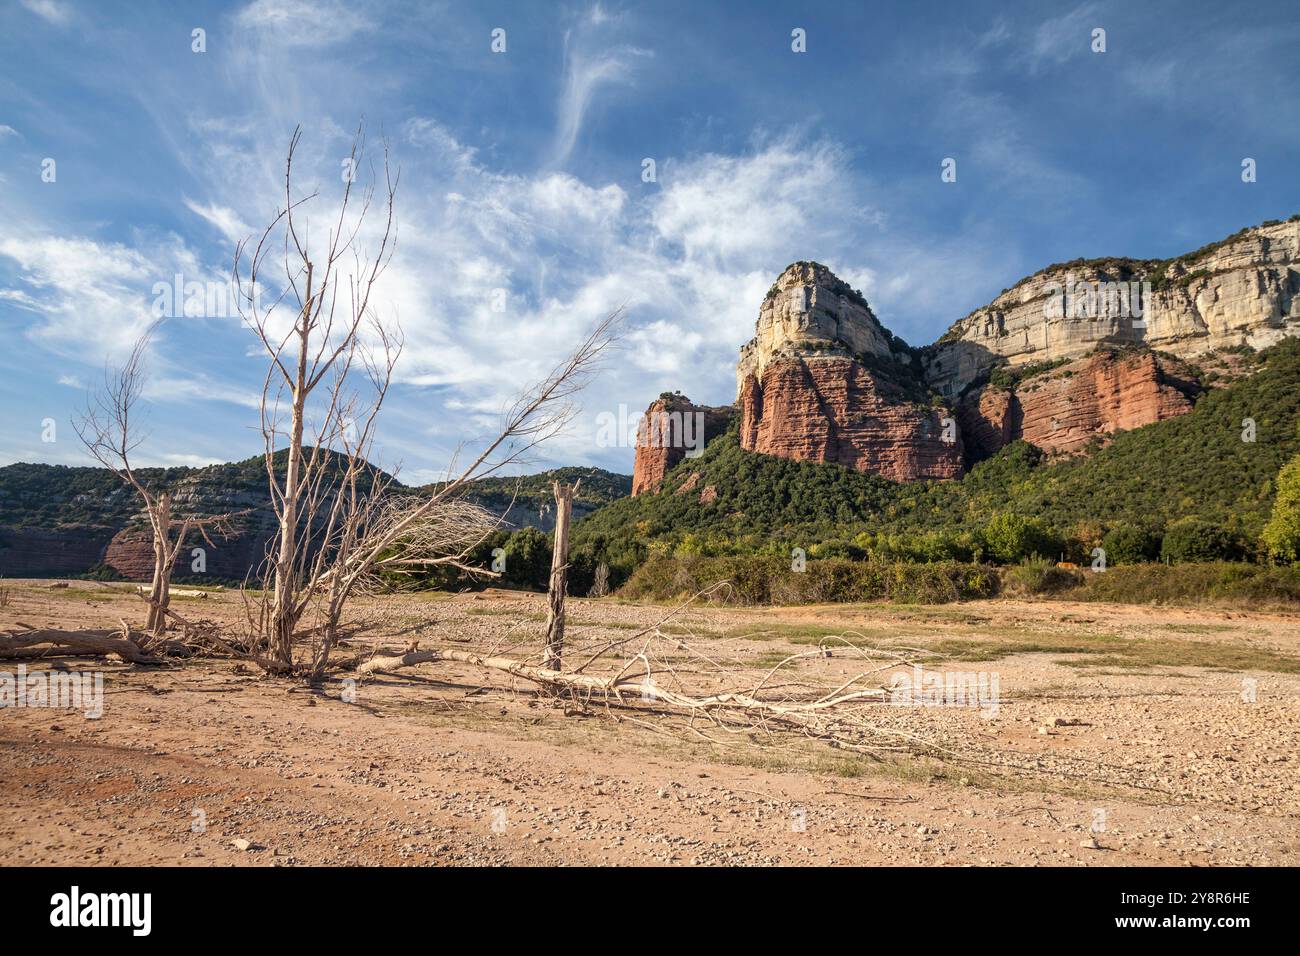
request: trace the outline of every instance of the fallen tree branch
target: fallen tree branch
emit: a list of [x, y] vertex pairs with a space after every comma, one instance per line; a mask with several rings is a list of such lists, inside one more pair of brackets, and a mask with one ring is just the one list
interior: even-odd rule
[[[103, 630], [71, 631], [55, 629], [40, 629], [16, 634], [8, 633], [0, 637], [0, 658], [8, 659], [58, 655], [63, 652], [58, 648], [70, 648], [74, 656], [116, 656], [129, 663], [142, 664], [161, 664], [163, 659], [145, 653], [134, 641], [120, 636], [120, 632]], [[40, 645], [53, 645], [42, 649]]]
[[397, 656], [375, 657], [356, 668], [362, 674], [390, 671], [423, 663], [452, 661], [503, 672], [553, 690], [569, 690], [585, 698], [600, 697], [625, 703], [625, 694], [637, 695], [642, 702], [666, 704], [675, 710], [725, 719], [730, 716], [750, 721], [771, 722], [800, 730], [814, 737], [834, 739], [837, 745], [864, 753], [903, 748], [860, 744], [836, 734], [842, 727], [834, 712], [836, 708], [859, 701], [879, 701], [887, 698], [889, 692], [882, 688], [861, 689], [835, 697], [805, 702], [764, 700], [737, 691], [694, 698], [655, 684], [649, 671], [606, 679], [582, 674], [559, 672], [503, 657], [487, 657], [466, 651], [439, 649], [426, 651], [413, 650]]

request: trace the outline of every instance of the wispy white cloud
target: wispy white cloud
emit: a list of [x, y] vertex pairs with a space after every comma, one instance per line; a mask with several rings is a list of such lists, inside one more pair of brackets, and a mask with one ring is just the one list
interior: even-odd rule
[[41, 303], [30, 294], [22, 289], [0, 289], [0, 300], [27, 311], [40, 312], [42, 308]]
[[1048, 65], [1063, 63], [1077, 56], [1090, 53], [1091, 31], [1102, 24], [1098, 22], [1098, 10], [1095, 4], [1087, 3], [1059, 16], [1046, 20], [1035, 29], [1024, 52], [1024, 61], [1031, 72], [1036, 72]]
[[203, 219], [216, 228], [227, 241], [233, 244], [245, 239], [251, 234], [252, 230], [233, 209], [214, 203], [202, 204], [183, 196], [183, 203], [189, 210]]
[[[226, 277], [232, 242], [262, 227], [282, 204], [284, 150], [294, 123], [309, 118], [294, 174], [305, 191], [320, 187], [320, 212], [332, 207], [358, 101], [386, 107], [395, 160], [402, 168], [397, 252], [371, 303], [382, 317], [400, 322], [407, 341], [385, 416], [397, 444], [415, 450], [417, 473], [434, 473], [451, 446], [491, 433], [500, 411], [520, 389], [542, 377], [602, 316], [623, 305], [630, 323], [609, 371], [582, 396], [586, 412], [549, 452], [552, 461], [618, 463], [594, 443], [596, 413], [627, 405], [634, 413], [665, 388], [679, 388], [701, 401], [730, 402], [737, 348], [750, 336], [762, 297], [779, 271], [795, 259], [817, 258], [866, 293], [886, 324], [905, 335], [890, 310], [922, 307], [944, 324], [961, 313], [955, 290], [976, 282], [990, 253], [959, 248], [970, 232], [946, 240], [886, 227], [886, 196], [845, 146], [811, 126], [779, 135], [759, 132], [744, 145], [660, 156], [657, 183], [618, 180], [570, 162], [604, 97], [635, 82], [649, 51], [621, 41], [622, 15], [596, 6], [571, 28], [565, 48], [553, 129], [544, 115], [524, 148], [497, 150], [508, 134], [476, 126], [473, 114], [422, 103], [413, 114], [388, 95], [399, 81], [377, 70], [373, 93], [354, 97], [358, 75], [301, 46], [332, 43], [372, 29], [373, 6], [321, 7], [296, 0], [258, 0], [234, 14], [222, 95], [194, 103], [151, 85], [141, 97], [187, 177], [172, 195], [190, 242], [145, 233], [117, 242], [95, 241], [71, 226], [59, 236], [18, 231], [0, 242], [0, 254], [18, 265], [18, 277], [0, 296], [36, 316], [28, 329], [47, 349], [98, 364], [130, 344], [151, 319], [151, 285], [182, 271], [187, 278]], [[232, 319], [223, 339], [180, 332], [156, 351], [150, 399], [255, 409], [262, 359]], [[974, 154], [1022, 179], [1049, 174], [1004, 101], [959, 90], [943, 102], [954, 114], [937, 118], [965, 135], [983, 131]], [[976, 46], [986, 56], [1006, 47], [1011, 30], [996, 23]], [[199, 372], [186, 368], [184, 346], [203, 359]], [[373, 217], [361, 240], [375, 240]], [[214, 361], [214, 341], [230, 351]]]
[[440, 162], [456, 176], [473, 170], [477, 150], [462, 144], [437, 120], [426, 117], [413, 117], [402, 126], [406, 141], [423, 152], [430, 162]]
[[577, 143], [586, 116], [597, 94], [603, 87], [630, 82], [636, 60], [654, 55], [652, 51], [634, 46], [611, 42], [609, 26], [618, 20], [597, 5], [588, 12], [579, 25], [565, 34], [564, 51], [564, 76], [557, 108], [557, 122], [551, 158], [552, 166], [562, 166], [567, 162]]
[[38, 315], [31, 328], [31, 336], [56, 354], [93, 362], [124, 353], [153, 321], [152, 311], [154, 283], [171, 281], [178, 272], [197, 279], [208, 274], [192, 251], [174, 234], [151, 240], [141, 238], [138, 244], [106, 243], [84, 237], [41, 236], [0, 238], [0, 255], [17, 263], [22, 287], [0, 290], [5, 299]]
[[246, 409], [256, 410], [260, 409], [260, 395], [252, 389], [246, 389], [231, 383], [214, 380], [209, 376], [197, 373], [192, 363], [182, 367], [173, 362], [159, 361], [160, 373], [147, 377], [144, 388], [144, 397], [156, 402], [173, 402], [180, 401], [198, 403], [220, 402], [236, 405]]
[[71, 21], [72, 9], [70, 5], [62, 0], [21, 0], [23, 7], [53, 24], [61, 26]]
[[[683, 246], [687, 258], [695, 262], [714, 261], [722, 267], [749, 267], [771, 260], [778, 249], [789, 247], [791, 236], [798, 234], [802, 244], [811, 251], [839, 246], [865, 222], [879, 222], [879, 213], [864, 206], [847, 154], [835, 143], [792, 134], [770, 141], [749, 155], [708, 155], [667, 168], [663, 192], [651, 209], [658, 237]], [[814, 210], [838, 210], [822, 219], [816, 218]]]
[[238, 25], [256, 30], [264, 38], [286, 46], [301, 47], [327, 46], [342, 42], [361, 32], [372, 28], [372, 23], [360, 12], [358, 4], [346, 3], [341, 0], [254, 0], [236, 14]]
[[948, 72], [963, 75], [975, 75], [994, 67], [1019, 69], [1034, 74], [1053, 64], [1060, 64], [1089, 52], [1094, 27], [1103, 27], [1098, 6], [1090, 2], [1032, 25], [1013, 25], [1004, 17], [998, 17], [987, 29], [973, 37], [973, 42], [946, 51], [941, 61], [949, 66]]

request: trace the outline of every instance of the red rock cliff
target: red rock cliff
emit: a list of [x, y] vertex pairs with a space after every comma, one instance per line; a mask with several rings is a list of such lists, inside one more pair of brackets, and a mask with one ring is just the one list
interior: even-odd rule
[[725, 429], [733, 410], [730, 406], [712, 407], [695, 405], [682, 396], [660, 397], [649, 406], [638, 426], [632, 488], [632, 495], [656, 491], [665, 475], [689, 454], [693, 457], [701, 451], [706, 443]]
[[773, 360], [764, 368], [761, 380], [753, 373], [741, 384], [741, 444], [749, 450], [791, 459], [830, 462], [899, 481], [956, 478], [962, 473], [962, 446], [957, 426], [950, 422], [945, 435], [945, 411], [916, 404], [895, 382], [872, 372], [855, 359], [839, 357], [796, 357]]
[[1009, 442], [1022, 438], [1052, 454], [1065, 455], [1082, 451], [1091, 440], [1181, 415], [1192, 409], [1194, 395], [1200, 390], [1188, 368], [1177, 360], [1148, 351], [1104, 351], [1020, 381], [1009, 391], [988, 385], [966, 395], [959, 406], [959, 420], [967, 437], [972, 462], [988, 456]]

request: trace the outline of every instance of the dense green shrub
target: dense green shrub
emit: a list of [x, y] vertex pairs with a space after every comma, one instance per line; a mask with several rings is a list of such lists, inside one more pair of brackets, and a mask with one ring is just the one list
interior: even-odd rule
[[552, 553], [552, 541], [550, 535], [531, 526], [512, 533], [504, 545], [505, 577], [510, 582], [526, 587], [545, 590], [549, 582]]
[[1103, 537], [1101, 546], [1105, 550], [1107, 566], [1134, 564], [1155, 560], [1160, 555], [1161, 537], [1150, 529], [1136, 524], [1122, 522], [1113, 526]]
[[764, 556], [735, 556], [719, 558], [651, 558], [638, 568], [620, 591], [620, 596], [632, 599], [677, 600], [712, 588], [724, 581], [726, 585], [711, 592], [709, 599], [715, 603], [748, 605], [878, 601], [887, 600], [902, 603], [937, 603], [993, 596], [999, 589], [999, 579], [995, 569], [982, 565], [947, 562], [921, 564], [909, 562], [853, 561], [836, 558], [806, 561], [804, 572], [794, 571], [790, 559]]
[[1039, 556], [1032, 556], [1006, 571], [1004, 575], [1009, 593], [1021, 596], [1039, 595], [1060, 593], [1081, 583], [1083, 572], [1058, 567], [1056, 561]]
[[1226, 604], [1258, 609], [1272, 607], [1293, 609], [1300, 604], [1300, 566], [1267, 566], [1235, 562], [1206, 562], [1171, 566], [1155, 563], [1117, 566], [1102, 573], [1083, 573], [1080, 587], [1061, 593], [1062, 597], [1072, 600], [1089, 600], [1130, 603], [1189, 604]]
[[1300, 560], [1300, 455], [1281, 469], [1277, 479], [1277, 493], [1270, 520], [1263, 530], [1262, 540], [1268, 555], [1275, 560], [1294, 562]]
[[1219, 524], [1197, 518], [1186, 518], [1175, 522], [1167, 528], [1163, 539], [1160, 556], [1162, 560], [1173, 563], [1189, 562], [1228, 561], [1239, 559], [1244, 554], [1241, 539]]
[[984, 528], [983, 534], [990, 558], [1005, 563], [1013, 563], [1035, 555], [1054, 555], [1061, 547], [1060, 539], [1054, 535], [1041, 519], [1009, 513], [1003, 513], [995, 516]]

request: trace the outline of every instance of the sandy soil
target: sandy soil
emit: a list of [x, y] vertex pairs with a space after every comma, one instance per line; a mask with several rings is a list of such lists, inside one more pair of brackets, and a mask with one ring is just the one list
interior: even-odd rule
[[[43, 708], [0, 709], [0, 860], [9, 865], [580, 864], [1295, 865], [1300, 853], [1300, 618], [1276, 614], [995, 600], [925, 609], [869, 605], [767, 609], [694, 609], [672, 622], [691, 642], [732, 663], [740, 683], [764, 673], [776, 660], [829, 639], [917, 650], [929, 669], [996, 672], [1002, 692], [996, 715], [968, 707], [878, 707], [880, 725], [949, 745], [975, 760], [957, 763], [913, 755], [874, 761], [808, 741], [746, 733], [695, 732], [673, 718], [568, 709], [473, 668], [431, 664], [361, 682], [351, 703], [341, 673], [318, 689], [266, 678], [231, 660], [184, 661], [160, 668], [57, 658], [28, 663], [29, 668], [100, 669], [106, 677], [103, 717]], [[347, 653], [375, 644], [493, 648], [506, 638], [537, 644], [544, 607], [540, 596], [491, 591], [483, 595], [394, 597], [369, 601], [358, 610], [373, 625]], [[110, 627], [141, 618], [139, 601], [121, 586], [9, 581], [0, 626]], [[574, 643], [626, 634], [663, 618], [666, 608], [605, 600], [572, 602]], [[186, 616], [234, 623], [241, 612], [236, 595], [215, 593], [176, 602]], [[832, 687], [857, 665], [840, 653], [798, 663], [809, 679]]]

